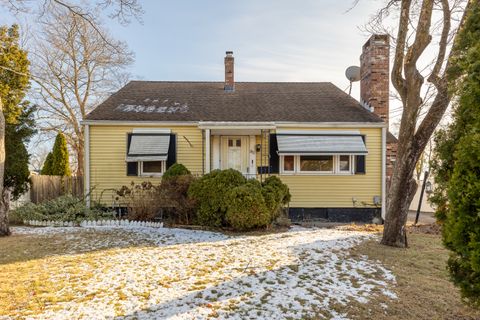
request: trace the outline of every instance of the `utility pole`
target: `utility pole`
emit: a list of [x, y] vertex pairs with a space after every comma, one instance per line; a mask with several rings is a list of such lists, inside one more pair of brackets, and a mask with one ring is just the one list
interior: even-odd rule
[[429, 171], [425, 171], [424, 176], [421, 192], [419, 200], [418, 208], [417, 209], [415, 221], [414, 225], [416, 225], [418, 222], [421, 208], [423, 199], [424, 191], [425, 193], [426, 184], [428, 179], [429, 173]]

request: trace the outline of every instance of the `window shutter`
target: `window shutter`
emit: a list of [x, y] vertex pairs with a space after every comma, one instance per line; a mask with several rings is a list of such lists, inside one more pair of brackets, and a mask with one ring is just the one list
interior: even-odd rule
[[[138, 176], [138, 162], [126, 162], [126, 171], [127, 176]], [[128, 152], [130, 145], [132, 137], [132, 133], [128, 133], [127, 136], [127, 145], [126, 152], [128, 155]]]
[[138, 162], [127, 162], [127, 176], [138, 176]]
[[358, 155], [356, 156], [355, 167], [355, 174], [365, 174], [366, 172], [365, 166], [366, 160], [366, 159], [365, 155]]
[[127, 133], [127, 144], [126, 153], [128, 154], [129, 149], [131, 142], [132, 137], [132, 133]]
[[279, 173], [279, 162], [278, 147], [277, 138], [276, 134], [270, 134], [269, 145], [269, 161], [270, 173]]
[[[357, 155], [355, 158], [355, 174], [365, 174], [366, 172], [366, 156], [364, 155]], [[366, 139], [365, 135], [363, 135], [361, 136], [364, 143], [366, 143]]]
[[176, 134], [171, 134], [170, 137], [170, 142], [168, 151], [168, 155], [166, 163], [166, 167], [167, 169], [171, 166], [177, 162], [177, 157], [176, 138]]

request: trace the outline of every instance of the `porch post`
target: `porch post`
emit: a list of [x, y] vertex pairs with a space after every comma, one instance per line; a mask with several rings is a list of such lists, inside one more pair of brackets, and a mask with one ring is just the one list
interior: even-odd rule
[[210, 153], [211, 148], [210, 129], [205, 129], [205, 173], [210, 173], [211, 169], [211, 151]]
[[256, 177], [256, 136], [254, 135], [250, 135], [249, 140], [249, 157], [248, 162], [249, 160], [248, 168], [249, 178], [254, 177]]
[[221, 147], [220, 146], [221, 140], [219, 135], [211, 135], [212, 137], [212, 144], [211, 148], [212, 152], [211, 159], [212, 157], [212, 163], [211, 170], [219, 169], [221, 168], [220, 163], [220, 151]]
[[386, 142], [387, 128], [383, 126], [382, 131], [382, 138], [381, 142], [382, 146], [382, 151], [381, 155], [382, 159], [381, 164], [382, 165], [381, 172], [381, 215], [382, 219], [385, 219], [386, 215], [386, 202], [387, 198], [386, 191]]
[[84, 126], [84, 160], [83, 158], [84, 164], [84, 195], [86, 203], [87, 208], [90, 208], [91, 201], [91, 197], [90, 192], [91, 192], [90, 185], [90, 133], [89, 126], [88, 124]]

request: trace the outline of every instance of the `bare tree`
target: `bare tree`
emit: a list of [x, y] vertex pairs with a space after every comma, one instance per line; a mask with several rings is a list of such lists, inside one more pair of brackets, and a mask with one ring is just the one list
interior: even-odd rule
[[[105, 44], [114, 48], [108, 41], [101, 32], [92, 16], [91, 9], [65, 1], [59, 0], [37, 0], [38, 6], [43, 10], [33, 10], [29, 9], [32, 1], [29, 2], [27, 7], [27, 1], [21, 0], [0, 0], [0, 5], [6, 8], [15, 14], [24, 13], [33, 13], [37, 18], [42, 17], [44, 13], [50, 11], [47, 9], [55, 9], [58, 7], [62, 7], [70, 14], [88, 24], [96, 31], [97, 35], [101, 37]], [[9, 201], [10, 196], [8, 191], [4, 190], [5, 156], [5, 119], [3, 113], [2, 97], [0, 95], [0, 236], [5, 236], [10, 234], [8, 221]], [[130, 16], [134, 16], [138, 18], [142, 13], [142, 9], [136, 0], [104, 0], [96, 2], [97, 9], [101, 9], [105, 10], [113, 7], [113, 12], [110, 13], [110, 17], [118, 19], [121, 23], [127, 23]], [[0, 68], [18, 75], [25, 75], [25, 74], [8, 66], [2, 65]]]
[[9, 200], [9, 193], [4, 191], [3, 182], [5, 171], [5, 160], [6, 156], [5, 151], [5, 118], [3, 114], [3, 104], [0, 96], [0, 182], [1, 180], [0, 189], [0, 236], [5, 236], [10, 234], [10, 231], [8, 222]]
[[[450, 44], [454, 41], [457, 29], [452, 26], [458, 20], [462, 21], [466, 10], [465, 1], [433, 0], [390, 0], [387, 7], [381, 10], [377, 18], [381, 20], [389, 11], [399, 5], [398, 24], [397, 34], [395, 38], [395, 49], [392, 73], [392, 82], [402, 102], [403, 108], [400, 126], [397, 159], [388, 195], [386, 216], [382, 244], [400, 247], [407, 247], [406, 230], [406, 224], [409, 206], [417, 189], [417, 184], [413, 176], [415, 167], [431, 136], [447, 109], [452, 98], [448, 89], [447, 76]], [[423, 68], [419, 67], [428, 56], [426, 49], [431, 45], [436, 49], [433, 61]], [[425, 103], [425, 97], [429, 97], [430, 103]], [[433, 21], [434, 17], [439, 17], [438, 21]]]
[[105, 0], [89, 1], [89, 3], [84, 1], [66, 0], [0, 0], [0, 5], [4, 7], [12, 13], [15, 14], [21, 14], [23, 13], [32, 14], [38, 17], [42, 15], [50, 10], [54, 10], [60, 7], [64, 8], [89, 22], [94, 28], [96, 27], [92, 12], [98, 9], [99, 10], [106, 11], [110, 18], [118, 20], [120, 23], [125, 24], [129, 23], [132, 17], [138, 20], [140, 20], [143, 11], [141, 6], [137, 0]]
[[30, 162], [32, 169], [38, 172], [40, 172], [43, 166], [49, 152], [50, 152], [48, 148], [43, 147], [35, 150], [35, 151], [32, 155], [31, 153], [31, 158]]
[[[84, 135], [83, 129], [80, 122], [92, 108], [109, 94], [123, 85], [127, 75], [124, 71], [125, 67], [132, 63], [133, 55], [127, 48], [125, 43], [112, 39], [103, 29], [100, 23], [95, 21], [96, 29], [86, 20], [66, 9], [56, 9], [43, 18], [41, 33], [38, 37], [31, 57], [32, 63], [32, 77], [35, 83], [33, 94], [36, 100], [39, 111], [38, 124], [43, 132], [63, 132], [72, 151], [75, 156], [77, 165], [77, 175], [83, 175]], [[110, 45], [105, 45], [106, 40]]]

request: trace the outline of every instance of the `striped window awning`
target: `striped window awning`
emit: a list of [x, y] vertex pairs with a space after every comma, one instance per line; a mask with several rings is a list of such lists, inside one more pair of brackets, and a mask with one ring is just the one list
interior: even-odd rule
[[361, 135], [336, 135], [332, 134], [326, 135], [305, 135], [277, 134], [278, 152], [281, 155], [325, 155], [338, 154], [361, 155], [369, 154]]
[[170, 141], [170, 134], [139, 133], [132, 133], [126, 160], [127, 162], [150, 161], [163, 161], [167, 160]]

